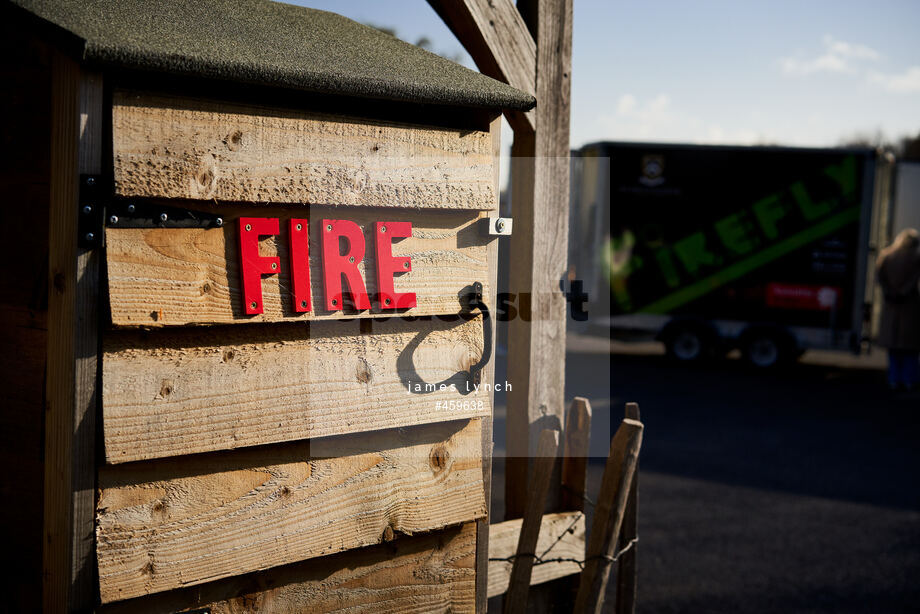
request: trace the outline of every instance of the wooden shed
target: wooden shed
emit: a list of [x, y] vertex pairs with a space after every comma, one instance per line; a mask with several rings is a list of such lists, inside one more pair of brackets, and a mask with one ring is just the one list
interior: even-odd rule
[[533, 108], [533, 96], [335, 14], [261, 0], [16, 0], [3, 6], [4, 140], [2, 238], [10, 253], [2, 278], [3, 461], [8, 469], [1, 520], [11, 531], [5, 550], [10, 585], [5, 604], [15, 611], [163, 611], [472, 611], [485, 594], [487, 554], [481, 534], [488, 522], [494, 329], [485, 311], [494, 304], [497, 247], [499, 114]]

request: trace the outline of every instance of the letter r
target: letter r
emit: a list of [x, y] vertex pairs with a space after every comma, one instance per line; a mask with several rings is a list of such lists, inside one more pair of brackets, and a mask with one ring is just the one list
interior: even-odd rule
[[[337, 311], [343, 308], [342, 276], [344, 276], [349, 288], [349, 293], [355, 308], [359, 310], [369, 310], [370, 305], [364, 282], [357, 265], [363, 260], [365, 253], [365, 239], [360, 227], [354, 222], [346, 220], [331, 220], [323, 219], [321, 228], [323, 259], [323, 273], [326, 310]], [[345, 255], [340, 253], [340, 238], [344, 238], [348, 245]]]

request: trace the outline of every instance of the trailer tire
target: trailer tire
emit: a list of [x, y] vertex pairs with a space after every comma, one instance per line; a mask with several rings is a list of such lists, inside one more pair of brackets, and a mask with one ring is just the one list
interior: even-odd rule
[[771, 369], [791, 362], [796, 356], [796, 345], [786, 332], [776, 329], [766, 327], [747, 330], [742, 336], [741, 348], [744, 358], [748, 364], [757, 369]]
[[668, 356], [675, 361], [687, 363], [700, 361], [711, 356], [713, 347], [712, 334], [702, 326], [693, 324], [679, 324], [670, 326], [663, 336]]

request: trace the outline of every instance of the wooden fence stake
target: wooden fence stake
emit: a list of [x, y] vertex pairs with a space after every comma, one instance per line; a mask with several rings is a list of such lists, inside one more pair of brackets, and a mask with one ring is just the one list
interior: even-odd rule
[[586, 474], [589, 451], [590, 430], [592, 411], [589, 400], [583, 397], [574, 397], [566, 417], [562, 466], [562, 508], [567, 511], [584, 509], [584, 496], [586, 485]]
[[[638, 541], [638, 505], [639, 470], [638, 459], [630, 490], [620, 541], [620, 550], [633, 541], [632, 547], [621, 555], [618, 561], [616, 599], [615, 610], [616, 614], [633, 614], [635, 610], [637, 593], [637, 553], [639, 545]], [[640, 411], [637, 403], [626, 403], [625, 418], [640, 421]]]
[[520, 614], [525, 613], [534, 561], [537, 555], [536, 548], [548, 491], [557, 455], [559, 440], [559, 431], [545, 429], [541, 432], [537, 450], [537, 455], [534, 460], [533, 471], [529, 485], [529, 492], [516, 553], [512, 566], [509, 586], [504, 603], [504, 614]]
[[584, 613], [599, 614], [603, 601], [625, 513], [625, 509], [641, 446], [643, 430], [643, 423], [630, 419], [624, 419], [612, 440], [593, 520], [591, 533], [586, 551], [586, 561], [580, 582], [574, 610], [577, 614]]

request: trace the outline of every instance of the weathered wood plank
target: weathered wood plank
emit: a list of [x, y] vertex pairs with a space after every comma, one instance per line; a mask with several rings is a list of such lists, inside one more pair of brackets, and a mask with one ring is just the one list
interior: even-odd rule
[[270, 108], [115, 91], [113, 98], [113, 139], [115, 192], [124, 196], [266, 203], [281, 203], [492, 210], [496, 196], [492, 181], [491, 138], [487, 130], [466, 130], [404, 124]]
[[[413, 222], [413, 236], [393, 242], [393, 256], [411, 256], [411, 271], [396, 275], [394, 282], [396, 292], [416, 292], [417, 307], [400, 311], [400, 315], [435, 315], [461, 312], [460, 297], [474, 281], [482, 281], [490, 305], [492, 288], [488, 280], [488, 244], [477, 228], [478, 212], [427, 212], [399, 210], [333, 209], [314, 206], [296, 213], [283, 209], [226, 207], [227, 221], [223, 228], [203, 229], [108, 229], [106, 233], [109, 285], [112, 322], [118, 326], [159, 326], [338, 319], [349, 317], [380, 317], [379, 304], [373, 298], [377, 291], [373, 226], [375, 221]], [[280, 256], [280, 274], [263, 276], [263, 314], [246, 316], [240, 274], [237, 218], [245, 216], [309, 219], [312, 312], [296, 313], [292, 304], [288, 241], [282, 220], [282, 234], [261, 240], [261, 256]], [[320, 236], [323, 218], [352, 220], [365, 231], [366, 255], [358, 265], [372, 300], [372, 311], [326, 311], [323, 289], [323, 266]]]
[[546, 504], [546, 498], [556, 461], [559, 442], [559, 431], [544, 429], [541, 434], [533, 465], [533, 471], [529, 485], [529, 495], [522, 522], [520, 534], [510, 575], [509, 586], [504, 603], [504, 613], [509, 614], [523, 614], [526, 610], [533, 566], [537, 555], [536, 548], [542, 523], [543, 511]]
[[[637, 458], [636, 466], [629, 493], [618, 547], [621, 551], [632, 542], [632, 546], [621, 555], [618, 561], [616, 577], [617, 583], [615, 609], [616, 614], [634, 614], [636, 609], [638, 576], [637, 564], [638, 552], [638, 517], [639, 463]], [[626, 404], [625, 417], [640, 422], [640, 409], [637, 403], [631, 402]]]
[[101, 598], [104, 603], [200, 583], [391, 540], [399, 535], [429, 531], [477, 519], [485, 514], [480, 453], [481, 422], [475, 419], [419, 427], [407, 430], [399, 429], [250, 450], [101, 468], [99, 474], [100, 491], [97, 516], [97, 549]]
[[630, 489], [636, 468], [643, 435], [643, 423], [627, 418], [621, 424], [611, 441], [609, 455], [603, 476], [592, 525], [591, 538], [587, 545], [585, 564], [580, 580], [574, 610], [576, 614], [597, 614], [601, 612], [623, 522]]
[[70, 610], [72, 590], [72, 557], [74, 552], [72, 471], [76, 429], [79, 425], [74, 423], [75, 368], [76, 276], [77, 250], [78, 122], [80, 69], [73, 60], [55, 52], [52, 57], [51, 160], [49, 223], [48, 306], [48, 331], [47, 344], [45, 444], [43, 571], [43, 611], [65, 612]]
[[[573, 511], [548, 514], [543, 516], [535, 552], [539, 556], [548, 560], [557, 559], [571, 559], [566, 561], [539, 562], [534, 565], [531, 578], [531, 585], [540, 584], [581, 572], [581, 567], [575, 561], [584, 561], [585, 549], [585, 518], [582, 512]], [[516, 519], [495, 524], [490, 527], [489, 559], [507, 559], [515, 554], [523, 520]], [[488, 572], [488, 596], [492, 597], [503, 594], [508, 590], [512, 565], [511, 560], [491, 560]]]
[[590, 431], [592, 412], [590, 401], [583, 397], [574, 397], [566, 416], [561, 475], [562, 473], [562, 505], [564, 509], [584, 510], [584, 498], [586, 487], [588, 456], [589, 458]]
[[478, 361], [483, 349], [482, 316], [451, 321], [435, 318], [408, 321], [398, 318], [376, 321], [315, 322], [310, 324], [114, 332], [105, 337], [103, 365], [103, 418], [106, 461], [114, 463], [445, 421], [492, 414], [489, 388], [471, 383], [468, 369]]
[[242, 612], [281, 613], [310, 612], [318, 614], [330, 612], [347, 612], [353, 614], [389, 614], [393, 612], [471, 612], [473, 607], [475, 529], [472, 523], [417, 536], [402, 537], [387, 544], [359, 549], [170, 592], [113, 603], [100, 609], [100, 614], [170, 614], [188, 609], [208, 609], [213, 614], [230, 614]]
[[[72, 560], [73, 593], [70, 606], [76, 610], [87, 610], [95, 604], [94, 552], [94, 510], [95, 506], [97, 385], [100, 343], [99, 334], [100, 270], [103, 262], [102, 249], [77, 249], [75, 336], [74, 440], [72, 477], [73, 483], [73, 523], [74, 545]], [[103, 78], [101, 74], [83, 71], [80, 86], [80, 137], [78, 167], [81, 174], [101, 175], [103, 154]]]

